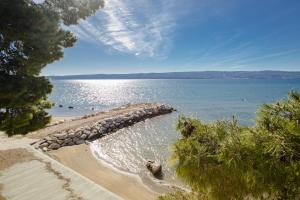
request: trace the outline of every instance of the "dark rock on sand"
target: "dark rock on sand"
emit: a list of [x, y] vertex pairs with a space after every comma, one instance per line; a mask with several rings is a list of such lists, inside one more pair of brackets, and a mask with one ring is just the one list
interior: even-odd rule
[[146, 166], [149, 171], [155, 176], [160, 176], [162, 173], [162, 168], [161, 164], [158, 163], [154, 161], [149, 160], [148, 162], [147, 160]]

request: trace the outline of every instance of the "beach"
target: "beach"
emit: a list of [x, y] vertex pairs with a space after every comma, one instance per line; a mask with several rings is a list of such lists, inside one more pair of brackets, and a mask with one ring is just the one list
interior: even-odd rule
[[[63, 109], [58, 106], [53, 107], [56, 114], [50, 113], [54, 116], [51, 123], [47, 127], [23, 136], [19, 135], [9, 138], [2, 133], [0, 137], [0, 199], [25, 200], [29, 199], [50, 200], [64, 200], [71, 196], [78, 199], [153, 199], [169, 190], [171, 185], [178, 185], [174, 170], [168, 161], [170, 157], [172, 143], [177, 140], [180, 135], [176, 132], [176, 122], [181, 114], [201, 119], [207, 122], [236, 115], [242, 124], [251, 125], [251, 119], [257, 108], [262, 102], [271, 102], [275, 99], [279, 99], [287, 92], [290, 87], [300, 88], [299, 81], [274, 81], [275, 86], [271, 88], [269, 82], [263, 81], [250, 82], [246, 80], [240, 80], [220, 81], [220, 85], [208, 80], [162, 80], [153, 82], [148, 80], [130, 81], [120, 81], [117, 88], [123, 89], [114, 93], [109, 88], [95, 98], [89, 99], [87, 93], [98, 94], [100, 89], [109, 86], [112, 81], [67, 81], [53, 82], [60, 91], [54, 91], [52, 99], [57, 105], [64, 104]], [[137, 114], [143, 109], [149, 109], [158, 104], [144, 103], [129, 104], [133, 102], [150, 102], [163, 102], [174, 107], [179, 111], [164, 115]], [[101, 133], [95, 140], [91, 141], [85, 136], [86, 140], [63, 144], [55, 135], [68, 136], [62, 140], [67, 140], [72, 134], [72, 141], [76, 138], [84, 136], [81, 132], [91, 128], [102, 131], [102, 126], [107, 125], [110, 131]], [[148, 159], [160, 162], [165, 176], [163, 180], [155, 179], [145, 166]], [[49, 148], [45, 151], [38, 144], [44, 145], [45, 142], [57, 142], [61, 145], [55, 150]], [[128, 114], [133, 117], [134, 122], [130, 123], [124, 118]], [[140, 95], [131, 95], [136, 89]], [[69, 104], [75, 107], [69, 110]], [[88, 134], [92, 134], [92, 130], [88, 130]], [[110, 108], [100, 107], [104, 105]], [[93, 106], [96, 110], [90, 110]], [[80, 134], [76, 135], [78, 129]], [[139, 89], [134, 88], [138, 85]]]
[[0, 200], [133, 200], [256, 199], [300, 199], [300, 22], [300, 1], [206, 1], [199, 1], [107, 0], [0, 0]]
[[[290, 87], [300, 88], [298, 81], [287, 81], [275, 82], [281, 87], [270, 87], [269, 83], [264, 81], [250, 82], [246, 80], [240, 80], [220, 81], [220, 85], [208, 80], [162, 80], [153, 82], [146, 80], [117, 82], [122, 91], [112, 92], [108, 88], [100, 95], [88, 101], [88, 93], [98, 94], [98, 90], [109, 85], [106, 81], [96, 81], [67, 81], [53, 82], [60, 91], [54, 91], [51, 100], [58, 105], [63, 104], [63, 109], [56, 105], [50, 113], [54, 116], [51, 123], [43, 129], [30, 133], [25, 136], [16, 136], [8, 138], [2, 134], [0, 138], [0, 154], [1, 164], [6, 167], [1, 167], [0, 172], [1, 183], [0, 188], [0, 198], [21, 200], [16, 193], [25, 192], [24, 198], [35, 196], [39, 199], [48, 198], [53, 194], [48, 192], [47, 188], [53, 188], [55, 200], [60, 199], [69, 195], [69, 190], [81, 193], [90, 192], [82, 199], [93, 199], [92, 196], [98, 197], [102, 194], [112, 195], [118, 199], [153, 199], [169, 190], [168, 185], [177, 185], [177, 180], [169, 161], [172, 142], [177, 140], [179, 135], [176, 131], [175, 125], [179, 115], [193, 116], [207, 122], [236, 115], [242, 124], [251, 125], [251, 119], [257, 108], [262, 102], [270, 102], [283, 96]], [[91, 127], [110, 118], [109, 127], [121, 117], [119, 128], [111, 127], [112, 131], [101, 135], [94, 141], [85, 140], [82, 144], [69, 146], [60, 145], [56, 151], [49, 148], [46, 152], [42, 148], [35, 149], [33, 143], [42, 142], [47, 136], [51, 137], [58, 134], [75, 135], [83, 127]], [[149, 118], [129, 124], [122, 121], [127, 114], [133, 116], [143, 108], [150, 109], [154, 103], [143, 103], [129, 104], [133, 102], [150, 102], [163, 102], [175, 107], [178, 111], [173, 113]], [[148, 159], [160, 162], [163, 166], [164, 180], [154, 179], [145, 166]], [[36, 158], [52, 163], [56, 171], [61, 171], [62, 177], [58, 178], [54, 173], [46, 170], [45, 162], [36, 161]], [[76, 178], [66, 190], [63, 186], [71, 178]], [[131, 92], [136, 90], [135, 85], [142, 87], [138, 89], [141, 95], [131, 95]], [[18, 183], [33, 183], [24, 188]], [[32, 194], [26, 193], [26, 189], [35, 188]], [[108, 105], [109, 108], [99, 107], [94, 105]], [[31, 154], [22, 155], [22, 151], [27, 151]], [[73, 105], [75, 109], [68, 109], [69, 105]], [[41, 177], [44, 185], [40, 185]], [[217, 91], [218, 99], [215, 92], [210, 91]], [[90, 110], [93, 106], [96, 110]], [[11, 176], [18, 173], [19, 175]]]
[[57, 160], [61, 163], [88, 178], [94, 182], [102, 186], [121, 197], [127, 200], [152, 200], [156, 198], [159, 194], [147, 188], [137, 176], [122, 172], [112, 168], [106, 164], [102, 162], [97, 161], [92, 155], [88, 146], [84, 144], [76, 146], [62, 148], [58, 150], [52, 151], [48, 154], [53, 158]]
[[[75, 118], [54, 118], [49, 126], [36, 132], [31, 133], [26, 136], [16, 136], [9, 138], [2, 132], [0, 139], [0, 157], [1, 161], [0, 170], [0, 178], [1, 182], [0, 189], [0, 199], [27, 199], [34, 196], [34, 199], [99, 199], [99, 192], [103, 199], [114, 199], [137, 200], [139, 199], [150, 200], [154, 199], [167, 190], [161, 190], [157, 192], [147, 187], [138, 176], [115, 169], [104, 162], [99, 161], [94, 157], [87, 144], [76, 145], [63, 147], [55, 150], [44, 152], [38, 148], [31, 146], [43, 138], [62, 131], [89, 125], [101, 120], [126, 114], [127, 113], [151, 108], [155, 104], [136, 104], [134, 105], [128, 105], [107, 111]], [[27, 186], [36, 189], [30, 193], [27, 192], [22, 198], [17, 193], [26, 191], [20, 183], [24, 183], [29, 181], [32, 183]], [[94, 187], [89, 196], [79, 195], [89, 184]], [[47, 190], [53, 186], [54, 194], [51, 190]], [[42, 178], [44, 184], [39, 184]], [[10, 178], [12, 175], [17, 177]]]
[[116, 200], [121, 200], [122, 198], [71, 169], [63, 165], [42, 152], [34, 149], [30, 144], [35, 140], [20, 136], [16, 136], [9, 138], [2, 133], [0, 135], [0, 200], [27, 200], [31, 199], [48, 200], [95, 200], [99, 199]]

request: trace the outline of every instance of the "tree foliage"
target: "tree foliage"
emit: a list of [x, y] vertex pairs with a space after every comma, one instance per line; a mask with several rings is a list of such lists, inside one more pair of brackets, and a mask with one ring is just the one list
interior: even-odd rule
[[[193, 198], [202, 199], [300, 199], [300, 95], [296, 92], [290, 92], [288, 99], [283, 100], [273, 104], [266, 104], [262, 105], [258, 112], [256, 120], [256, 126], [252, 127], [248, 127], [238, 124], [237, 120], [227, 121], [219, 121], [207, 124], [198, 120], [182, 117], [179, 120], [177, 126], [178, 131], [182, 133], [182, 138], [177, 141], [174, 145], [173, 160], [175, 164], [177, 174], [182, 180], [188, 184], [197, 195], [193, 195]], [[169, 194], [160, 200], [171, 199]]]
[[45, 110], [51, 107], [52, 104], [47, 101], [47, 96], [51, 91], [52, 87], [49, 81], [44, 77], [39, 76], [41, 71], [46, 65], [62, 58], [64, 48], [72, 47], [76, 41], [76, 37], [70, 32], [62, 29], [61, 23], [67, 25], [76, 24], [79, 19], [83, 19], [92, 14], [103, 5], [103, 0], [88, 0], [84, 1], [74, 0], [46, 0], [39, 5], [31, 0], [0, 0], [0, 17], [1, 21], [0, 26], [0, 130], [6, 131], [10, 135], [18, 133], [24, 134], [42, 127], [49, 122], [50, 117]]
[[45, 0], [43, 4], [43, 6], [50, 10], [55, 11], [55, 12], [60, 18], [65, 25], [68, 25], [77, 24], [79, 19], [85, 19], [89, 16], [95, 13], [99, 8], [104, 6], [104, 1], [102, 0], [83, 0], [85, 1], [79, 0]]

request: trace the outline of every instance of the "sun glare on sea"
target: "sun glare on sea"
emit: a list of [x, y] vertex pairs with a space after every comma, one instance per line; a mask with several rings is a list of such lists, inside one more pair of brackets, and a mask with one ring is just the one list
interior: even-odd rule
[[70, 80], [75, 84], [76, 90], [80, 91], [79, 93], [81, 97], [90, 103], [106, 105], [118, 104], [130, 101], [130, 99], [136, 99], [136, 95], [138, 95], [138, 86], [136, 80]]

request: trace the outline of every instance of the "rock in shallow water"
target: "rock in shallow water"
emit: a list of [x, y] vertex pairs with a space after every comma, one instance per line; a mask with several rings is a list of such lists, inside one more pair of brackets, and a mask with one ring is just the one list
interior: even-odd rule
[[[77, 144], [81, 144], [85, 142], [85, 140], [92, 140], [97, 139], [112, 132], [114, 132], [124, 127], [127, 127], [136, 123], [155, 116], [172, 112], [174, 109], [169, 106], [157, 104], [156, 106], [148, 108], [147, 107], [121, 115], [112, 117], [99, 122], [96, 122], [91, 125], [86, 126], [75, 129], [68, 129], [46, 137], [40, 141], [35, 144], [36, 148], [51, 150], [59, 149], [61, 147], [65, 146], [69, 146]], [[147, 167], [151, 172], [151, 173], [157, 177], [158, 174], [161, 174], [162, 169], [161, 165], [152, 161], [147, 162]]]
[[154, 161], [149, 160], [148, 162], [147, 160], [146, 166], [149, 171], [155, 176], [157, 176], [161, 175], [162, 171], [162, 167], [161, 164], [158, 163]]

